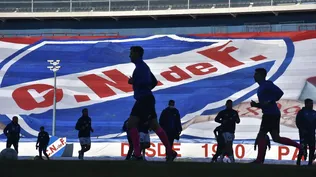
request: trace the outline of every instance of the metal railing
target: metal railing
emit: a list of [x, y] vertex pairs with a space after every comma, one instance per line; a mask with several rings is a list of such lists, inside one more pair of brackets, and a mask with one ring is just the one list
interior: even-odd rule
[[189, 9], [224, 8], [245, 7], [268, 6], [275, 6], [287, 4], [297, 4], [316, 3], [316, 0], [0, 0], [0, 12], [77, 12], [100, 11], [138, 11], [161, 10]]
[[75, 37], [79, 36], [84, 37], [84, 36], [91, 37], [91, 36], [100, 37], [104, 36], [109, 37], [116, 37], [120, 36], [118, 32], [114, 33], [107, 33], [89, 32], [91, 33], [85, 32], [78, 32], [76, 33], [71, 32], [67, 33], [4, 33], [0, 34], [0, 38], [9, 37]]
[[316, 30], [316, 25], [314, 24], [302, 24], [304, 25], [299, 25], [298, 28], [299, 31], [305, 31]]

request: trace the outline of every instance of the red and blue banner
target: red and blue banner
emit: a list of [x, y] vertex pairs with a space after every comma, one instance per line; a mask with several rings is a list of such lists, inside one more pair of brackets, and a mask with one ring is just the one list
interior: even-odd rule
[[[253, 76], [255, 68], [263, 67], [268, 70], [268, 79], [275, 82], [285, 93], [282, 101], [287, 104], [302, 106], [301, 100], [307, 97], [314, 97], [313, 82], [311, 87], [305, 87], [309, 78], [316, 76], [315, 58], [316, 54], [316, 32], [270, 33], [250, 33], [219, 35], [204, 34], [200, 35], [166, 35], [138, 36], [111, 38], [98, 37], [84, 38], [67, 37], [51, 38], [47, 39], [34, 37], [26, 38], [5, 38], [0, 41], [0, 66], [1, 70], [0, 85], [0, 129], [8, 123], [14, 115], [18, 115], [22, 129], [22, 134], [25, 139], [34, 139], [40, 126], [46, 126], [46, 131], [51, 132], [53, 100], [53, 73], [46, 67], [50, 64], [46, 60], [60, 60], [61, 69], [57, 73], [57, 118], [56, 137], [67, 137], [67, 142], [77, 138], [77, 132], [74, 128], [83, 108], [88, 108], [94, 130], [93, 137], [107, 141], [118, 140], [122, 137], [121, 128], [123, 123], [128, 117], [134, 102], [132, 87], [127, 84], [128, 77], [132, 75], [134, 67], [129, 58], [129, 50], [131, 46], [140, 45], [145, 49], [144, 59], [160, 82], [154, 91], [158, 116], [167, 105], [169, 99], [175, 100], [184, 128], [182, 139], [190, 141], [214, 138], [212, 131], [218, 125], [212, 120], [216, 114], [223, 109], [226, 99], [233, 99], [236, 110], [240, 110], [241, 124], [237, 126], [236, 139], [245, 140], [255, 139], [260, 121], [260, 111], [249, 108], [248, 100], [252, 99], [256, 100], [256, 90], [258, 86], [254, 81]], [[288, 122], [284, 124], [287, 134], [293, 136], [295, 127]], [[3, 133], [0, 138], [5, 138]]]

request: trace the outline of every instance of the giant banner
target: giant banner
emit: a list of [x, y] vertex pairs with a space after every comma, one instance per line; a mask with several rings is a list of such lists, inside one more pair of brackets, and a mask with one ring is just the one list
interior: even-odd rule
[[[254, 69], [261, 67], [266, 68], [268, 72], [268, 79], [275, 82], [285, 93], [283, 97], [278, 103], [282, 113], [281, 128], [281, 135], [290, 137], [297, 140], [298, 136], [295, 120], [296, 114], [303, 105], [303, 100], [307, 98], [316, 98], [316, 32], [271, 33], [248, 33], [224, 35], [166, 35], [138, 36], [115, 38], [94, 37], [76, 38], [63, 37], [46, 39], [42, 38], [3, 38], [0, 42], [0, 65], [1, 71], [0, 84], [0, 138], [4, 141], [3, 129], [11, 120], [14, 115], [19, 116], [19, 122], [22, 128], [22, 141], [27, 141], [25, 148], [29, 142], [34, 142], [40, 126], [45, 126], [49, 134], [52, 129], [53, 89], [53, 74], [48, 68], [47, 60], [60, 60], [61, 69], [57, 73], [57, 117], [56, 137], [67, 137], [67, 143], [76, 142], [77, 132], [74, 128], [83, 108], [88, 108], [94, 130], [93, 137], [93, 142], [104, 149], [108, 149], [110, 141], [120, 147], [126, 138], [121, 129], [123, 123], [128, 117], [134, 102], [132, 87], [127, 82], [135, 67], [129, 60], [129, 50], [131, 46], [138, 45], [145, 49], [144, 60], [150, 67], [155, 76], [159, 81], [159, 85], [153, 90], [156, 98], [156, 107], [158, 116], [167, 105], [170, 98], [176, 101], [176, 106], [180, 112], [183, 129], [179, 143], [187, 143], [183, 147], [188, 152], [200, 143], [202, 147], [206, 143], [214, 143], [213, 129], [219, 125], [213, 121], [217, 113], [224, 108], [225, 100], [230, 99], [234, 101], [234, 109], [238, 110], [241, 120], [236, 130], [236, 146], [239, 144], [247, 148], [246, 144], [254, 140], [259, 129], [262, 114], [260, 109], [250, 107], [250, 100], [257, 100], [256, 93], [257, 85], [253, 79]], [[92, 146], [90, 156], [96, 156], [103, 155], [99, 149], [94, 151]], [[115, 148], [118, 152], [111, 154], [115, 156], [122, 154], [119, 148]], [[152, 135], [154, 142], [158, 142], [156, 136]], [[277, 159], [277, 155], [270, 158]], [[186, 155], [191, 157], [195, 155]]]

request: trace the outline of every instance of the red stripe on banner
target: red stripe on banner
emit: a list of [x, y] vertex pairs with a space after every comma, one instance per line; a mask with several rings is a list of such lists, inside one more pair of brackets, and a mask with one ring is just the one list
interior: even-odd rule
[[309, 39], [316, 38], [316, 31], [302, 31], [298, 32], [258, 32], [238, 33], [229, 33], [209, 34], [193, 34], [190, 36], [203, 37], [214, 37], [236, 38], [256, 38], [260, 37], [262, 38], [266, 37], [269, 38], [288, 37], [292, 39], [292, 41], [300, 41]]
[[[226, 33], [210, 34], [212, 33], [204, 34], [192, 34], [188, 36], [205, 37], [211, 37], [218, 38], [216, 37], [229, 38], [259, 38], [257, 37], [264, 38], [277, 38], [288, 37], [292, 39], [292, 41], [300, 41], [309, 39], [316, 38], [316, 31], [301, 31], [297, 32], [258, 32], [236, 33]], [[109, 39], [122, 38], [127, 36], [60, 36], [44, 37], [38, 36], [40, 37], [15, 37], [1, 38], [0, 41], [15, 43], [24, 44], [31, 44], [43, 39], [67, 40], [75, 39], [88, 40], [94, 39], [96, 40], [105, 39]]]

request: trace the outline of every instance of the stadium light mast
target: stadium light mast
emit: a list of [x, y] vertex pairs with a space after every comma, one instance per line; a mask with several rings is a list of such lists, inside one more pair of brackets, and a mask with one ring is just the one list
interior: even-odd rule
[[62, 67], [60, 66], [58, 66], [60, 62], [60, 60], [47, 60], [51, 65], [52, 66], [47, 66], [47, 68], [51, 70], [52, 72], [53, 70], [54, 76], [54, 88], [53, 105], [53, 112], [52, 129], [52, 136], [55, 136], [56, 124], [56, 80], [57, 76], [56, 75], [57, 71]]

